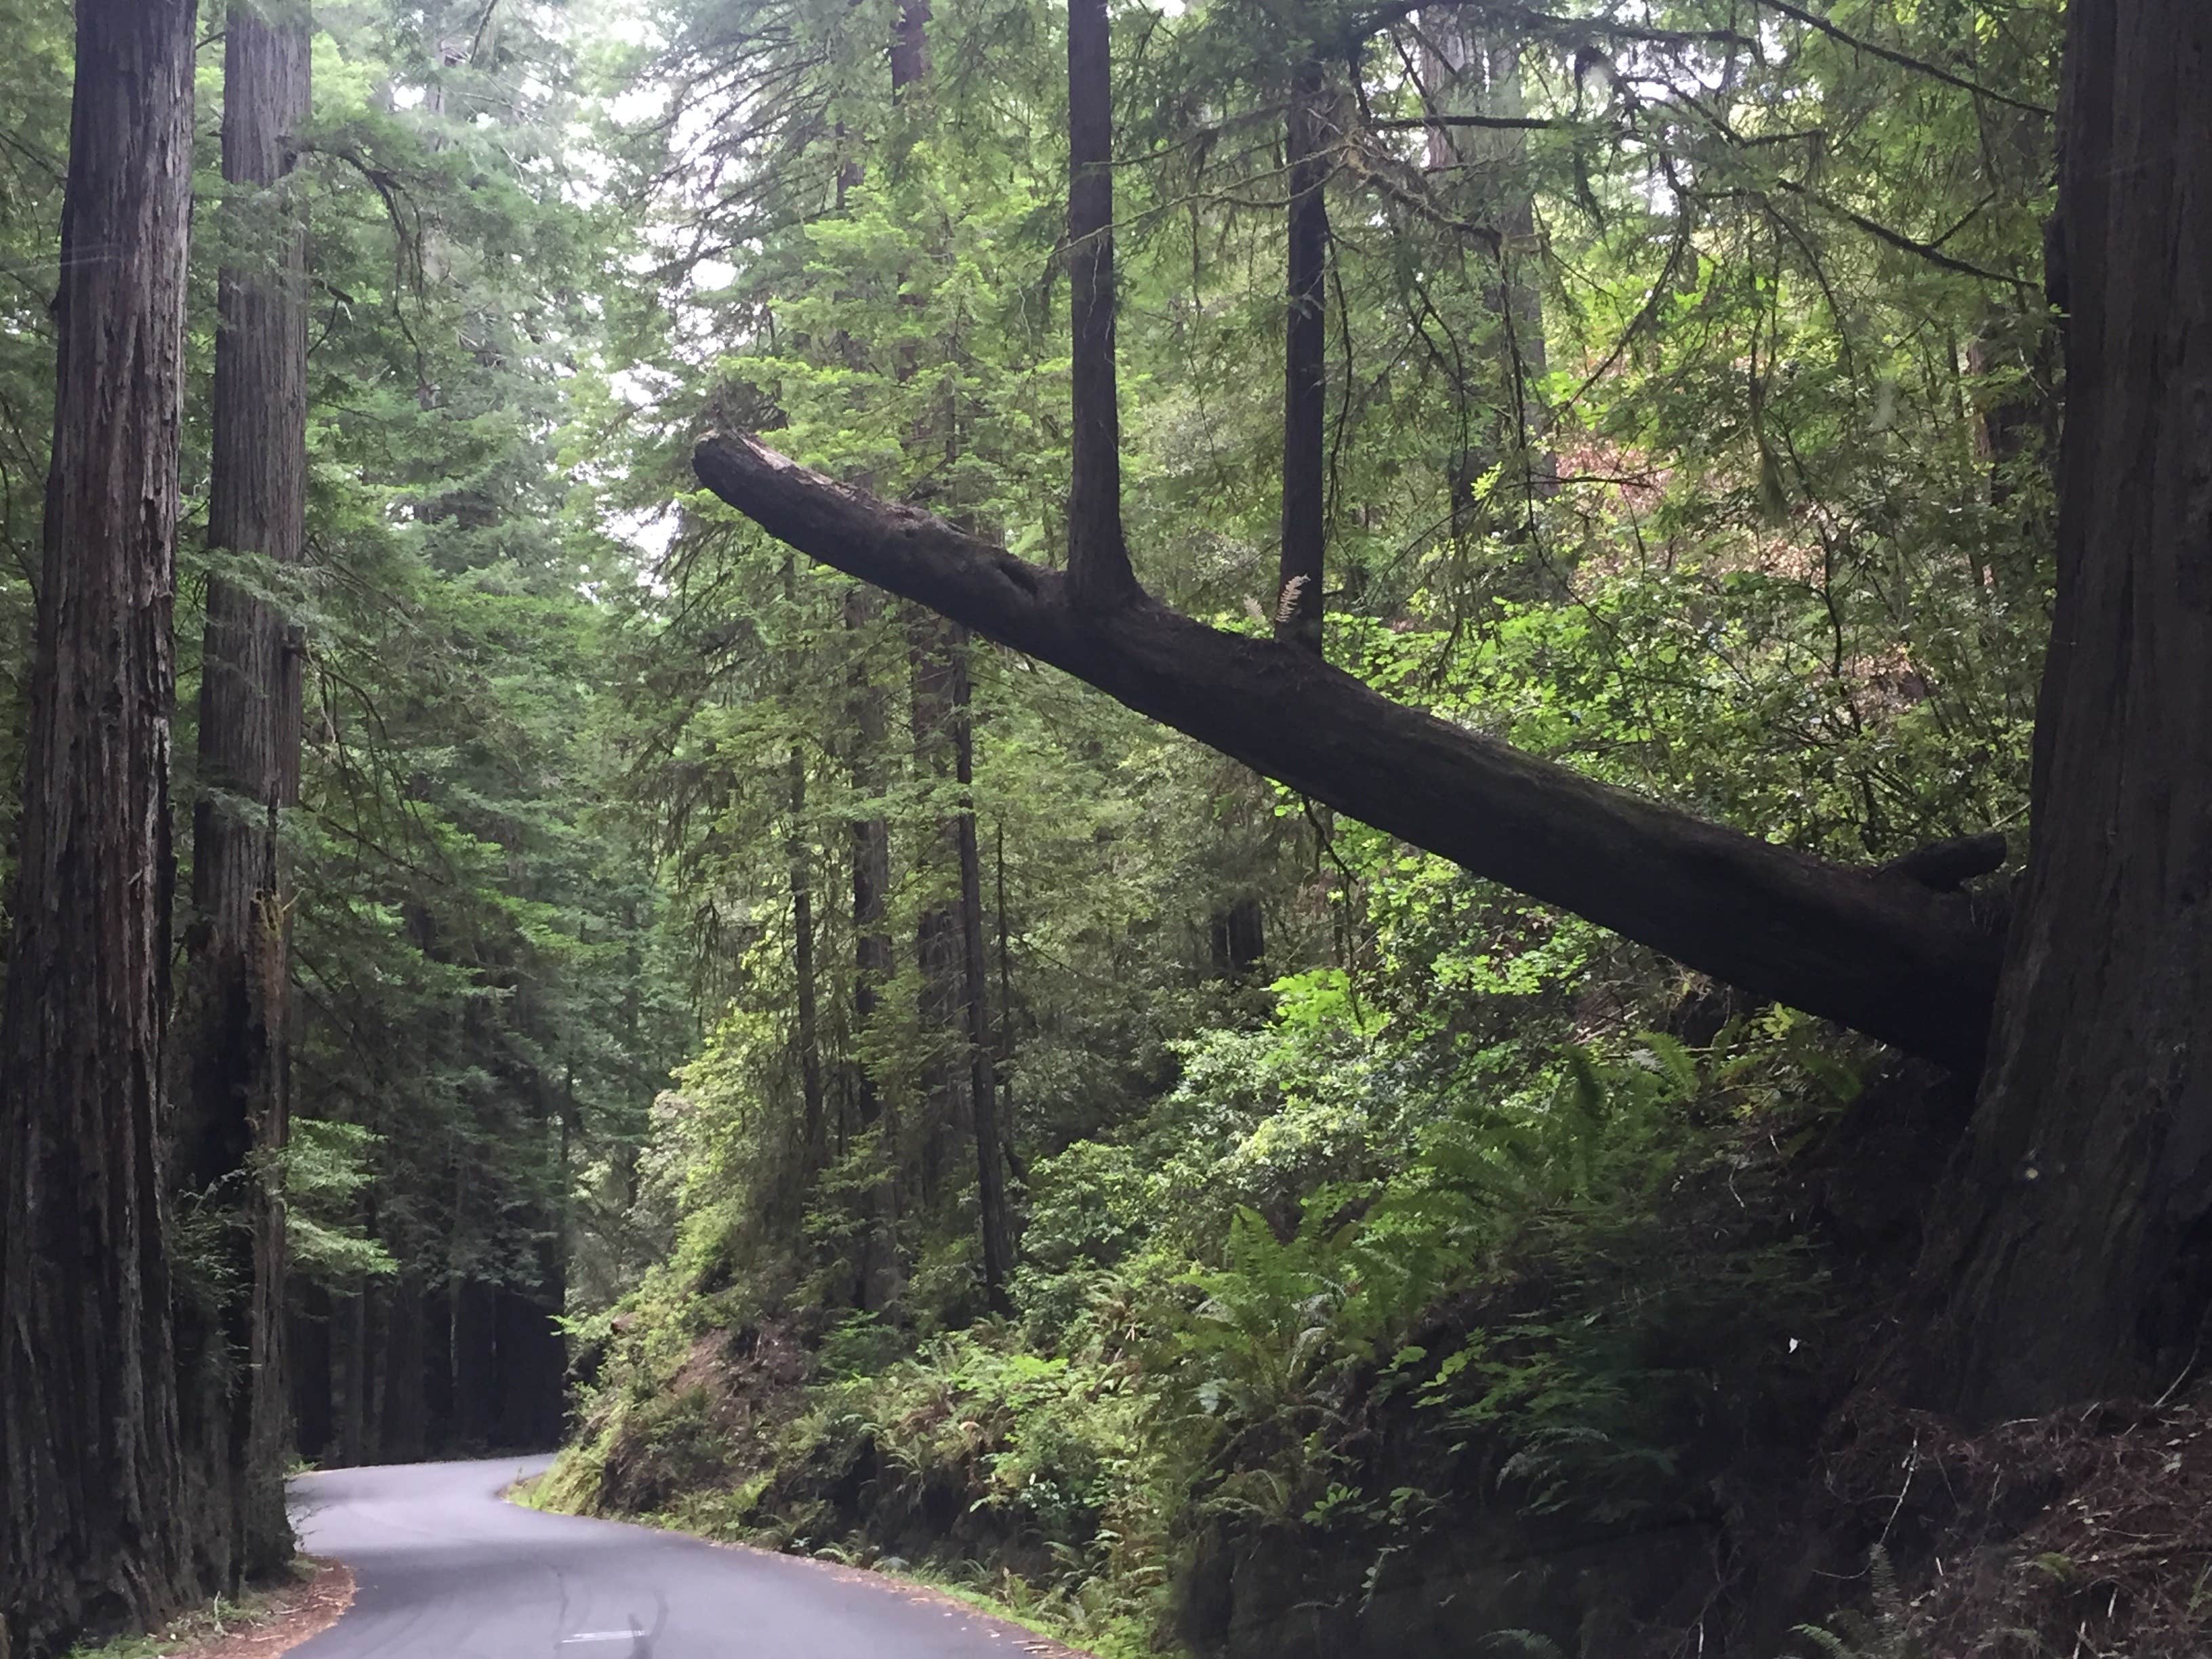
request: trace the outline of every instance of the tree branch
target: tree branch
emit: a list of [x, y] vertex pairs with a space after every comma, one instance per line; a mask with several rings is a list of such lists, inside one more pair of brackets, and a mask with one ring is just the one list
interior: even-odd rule
[[843, 572], [917, 602], [1050, 664], [1299, 792], [1535, 898], [1564, 908], [1751, 993], [1838, 1020], [1906, 1049], [1968, 1070], [1978, 1064], [1996, 985], [2001, 942], [1977, 924], [1966, 896], [1935, 893], [1912, 878], [1830, 863], [1596, 781], [1389, 699], [1290, 644], [1221, 633], [1138, 594], [1105, 612], [1079, 606], [1071, 578], [1024, 562], [912, 507], [887, 504], [788, 460], [748, 436], [714, 435], [698, 446], [694, 464], [706, 486], [775, 537]]
[[2051, 108], [2013, 97], [1947, 70], [1933, 64], [1859, 37], [1787, 0], [1755, 0], [1755, 3], [1784, 15], [1849, 46], [1923, 75], [1970, 94], [2027, 112], [2050, 118], [2056, 113]]
[[1417, 118], [1370, 118], [1366, 125], [1377, 131], [1421, 131], [1431, 128], [1469, 128], [1504, 131], [1534, 131], [1558, 129], [1570, 124], [1546, 118], [1496, 116], [1475, 114], [1433, 113]]

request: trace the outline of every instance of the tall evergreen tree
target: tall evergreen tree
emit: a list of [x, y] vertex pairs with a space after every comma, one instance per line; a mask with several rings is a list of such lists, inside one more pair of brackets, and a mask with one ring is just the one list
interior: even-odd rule
[[11, 941], [0, 1029], [0, 1651], [30, 1659], [63, 1651], [77, 1634], [161, 1617], [199, 1589], [191, 1542], [203, 1529], [226, 1530], [229, 1516], [187, 1508], [179, 1461], [162, 1133], [164, 1057], [169, 992], [169, 719], [174, 676], [172, 634], [197, 8], [191, 0], [82, 0], [77, 9], [76, 63], [58, 300], [58, 368]]
[[2058, 581], [2037, 730], [2033, 851], [2012, 931], [1989, 1073], [1930, 1265], [1950, 1290], [1961, 1403], [1984, 1418], [2040, 1412], [2109, 1392], [2160, 1393], [2196, 1367], [2212, 1308], [2212, 1067], [2204, 1057], [2203, 1025], [2212, 1009], [2212, 933], [2204, 905], [2212, 853], [2212, 465], [2203, 419], [2212, 383], [2212, 93], [2197, 68], [2212, 60], [2212, 14], [2180, 0], [2075, 0], [2069, 13], [2055, 299], [2066, 320], [2067, 416], [2059, 467]]
[[299, 801], [302, 640], [280, 590], [303, 556], [307, 482], [307, 252], [304, 205], [291, 184], [310, 109], [310, 27], [304, 4], [234, 0], [225, 18], [222, 176], [226, 185], [214, 376], [205, 636], [201, 664], [186, 982], [178, 1036], [176, 1181], [212, 1256], [203, 1294], [181, 1303], [178, 1345], [185, 1377], [184, 1430], [193, 1477], [210, 1483], [210, 1505], [234, 1518], [202, 1536], [216, 1576], [230, 1583], [281, 1567], [292, 1553], [283, 1488], [289, 1442], [283, 1354], [283, 1215], [275, 1185], [287, 1139], [291, 902], [281, 820]]

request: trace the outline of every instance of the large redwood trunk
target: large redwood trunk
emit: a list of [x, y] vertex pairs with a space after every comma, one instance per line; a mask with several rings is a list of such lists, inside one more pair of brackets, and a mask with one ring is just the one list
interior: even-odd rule
[[1979, 1416], [2036, 1412], [2114, 1390], [2159, 1393], [2208, 1358], [2206, 1315], [2212, 1295], [2212, 13], [2198, 0], [2075, 0], [2069, 37], [2057, 294], [2069, 318], [2057, 598], [2037, 732], [2033, 843], [1979, 1109], [1958, 1164], [1929, 1267], [1953, 1291], [1962, 1406]]
[[[222, 1215], [231, 1291], [227, 1300], [187, 1299], [179, 1309], [185, 1438], [192, 1475], [229, 1524], [202, 1534], [214, 1574], [229, 1583], [283, 1567], [293, 1553], [282, 1484], [289, 1445], [281, 1343], [283, 1243], [281, 1202], [253, 1156], [280, 1152], [287, 1141], [286, 1031], [289, 923], [277, 819], [298, 800], [301, 676], [298, 650], [283, 613], [219, 566], [209, 577], [200, 700], [187, 994], [179, 1018], [177, 1182], [181, 1201]], [[233, 0], [225, 24], [222, 228], [228, 256], [219, 279], [209, 541], [218, 559], [257, 556], [282, 569], [302, 556], [306, 462], [307, 250], [305, 217], [284, 190], [309, 110], [310, 48], [305, 7]]]
[[56, 422], [48, 488], [13, 933], [0, 1025], [0, 1651], [23, 1659], [60, 1652], [75, 1635], [157, 1617], [197, 1594], [189, 1540], [215, 1517], [189, 1515], [181, 1500], [160, 1137], [172, 878], [167, 812], [174, 543], [192, 126], [195, 3], [191, 0], [79, 0], [70, 164], [61, 242]]

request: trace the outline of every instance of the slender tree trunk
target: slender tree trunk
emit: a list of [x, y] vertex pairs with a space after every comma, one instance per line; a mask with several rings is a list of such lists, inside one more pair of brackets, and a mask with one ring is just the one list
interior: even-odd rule
[[895, 98], [909, 87], [927, 82], [930, 73], [929, 25], [933, 15], [929, 0], [900, 0], [890, 58], [891, 84]]
[[404, 1274], [388, 1284], [387, 1298], [385, 1401], [381, 1424], [380, 1449], [386, 1458], [404, 1463], [422, 1459], [428, 1449], [427, 1435], [425, 1297], [419, 1279]]
[[294, 1304], [285, 1348], [297, 1452], [313, 1461], [327, 1456], [332, 1439], [331, 1328], [332, 1299], [325, 1287], [316, 1284], [303, 1284], [295, 1278]]
[[[1528, 176], [1528, 137], [1525, 129], [1483, 129], [1471, 134], [1474, 158], [1487, 164], [1498, 182], [1491, 215], [1501, 235], [1495, 282], [1486, 289], [1487, 307], [1497, 319], [1500, 406], [1498, 425], [1500, 447], [1512, 460], [1523, 500], [1557, 491], [1557, 457], [1538, 445], [1547, 416], [1540, 400], [1540, 383], [1548, 366], [1541, 291], [1528, 275], [1528, 263], [1539, 257], [1534, 191]], [[1519, 40], [1493, 33], [1474, 40], [1468, 72], [1480, 77], [1479, 113], [1515, 120], [1527, 114]]]
[[57, 312], [58, 363], [11, 945], [0, 1023], [0, 1655], [43, 1659], [78, 1634], [158, 1618], [196, 1593], [188, 1540], [222, 1517], [189, 1515], [182, 1504], [161, 1136], [172, 866], [167, 812], [174, 545], [192, 129], [195, 4], [191, 0], [81, 0]]
[[2075, 0], [2069, 19], [2060, 210], [2068, 328], [2057, 602], [2038, 723], [2033, 841], [1979, 1108], [1954, 1171], [1929, 1267], [1948, 1285], [1959, 1349], [1959, 1402], [1978, 1417], [2036, 1412], [2115, 1391], [2160, 1393], [2212, 1354], [2212, 14], [2197, 0]]
[[[809, 1187], [826, 1160], [826, 1096], [821, 1047], [817, 973], [815, 953], [814, 877], [806, 819], [807, 778], [804, 750], [795, 741], [789, 749], [787, 763], [789, 830], [786, 842], [787, 878], [793, 905], [795, 1006], [801, 1088], [800, 1164], [803, 1187]], [[795, 626], [799, 614], [795, 561], [787, 557], [782, 568], [784, 597]], [[802, 672], [801, 653], [794, 647], [787, 654], [787, 674], [789, 687], [795, 691]], [[626, 1011], [626, 1024], [635, 1031], [635, 1008]]]
[[1068, 26], [1070, 111], [1070, 198], [1067, 234], [1071, 283], [1073, 460], [1069, 506], [1068, 577], [1075, 605], [1085, 610], [1106, 610], [1125, 602], [1138, 592], [1121, 516], [1113, 215], [1111, 58], [1108, 0], [1070, 0]]
[[799, 747], [793, 744], [787, 761], [792, 827], [786, 848], [793, 914], [795, 995], [802, 1098], [801, 1163], [807, 1180], [818, 1172], [825, 1158], [825, 1093], [820, 1042], [811, 860], [805, 833], [806, 779], [805, 760]]
[[[253, 1157], [279, 1153], [286, 1143], [289, 900], [277, 822], [298, 798], [301, 675], [297, 641], [280, 611], [219, 568], [209, 577], [201, 692], [186, 998], [180, 1018], [176, 1178], [183, 1200], [222, 1215], [235, 1292], [219, 1308], [190, 1297], [180, 1304], [179, 1336], [188, 1457], [231, 1523], [204, 1532], [204, 1547], [237, 1546], [211, 1566], [228, 1583], [280, 1569], [293, 1553], [283, 1484], [289, 1440], [281, 1362], [283, 1228], [281, 1200]], [[209, 541], [217, 556], [258, 556], [282, 570], [302, 557], [306, 459], [306, 228], [301, 210], [283, 193], [309, 107], [309, 32], [305, 11], [276, 0], [233, 0], [225, 21], [224, 179], [234, 193], [222, 211], [228, 258], [219, 276]]]
[[996, 947], [999, 988], [999, 1030], [994, 1077], [1000, 1088], [1000, 1138], [1008, 1167], [1018, 1182], [1026, 1181], [1026, 1170], [1018, 1147], [1014, 1078], [1016, 1050], [1004, 820], [994, 825], [994, 854]]
[[500, 1428], [498, 1377], [498, 1293], [493, 1285], [464, 1274], [453, 1280], [450, 1360], [453, 1398], [452, 1445], [479, 1451], [491, 1447]]
[[1235, 984], [1249, 980], [1266, 957], [1265, 915], [1258, 898], [1247, 895], [1239, 896], [1212, 916], [1210, 929], [1212, 963], [1217, 975]]
[[960, 880], [959, 905], [964, 1011], [986, 1297], [994, 1311], [1005, 1316], [1013, 1311], [1007, 1288], [1012, 1268], [1012, 1236], [1003, 1169], [987, 991], [988, 970], [981, 889], [980, 853], [973, 799], [973, 726], [969, 638], [964, 629], [955, 629], [951, 641], [951, 726], [960, 799], [953, 826]]
[[[845, 596], [844, 623], [854, 659], [849, 678], [853, 713], [852, 787], [861, 805], [849, 824], [848, 837], [854, 940], [854, 1030], [860, 1048], [851, 1065], [850, 1088], [856, 1125], [862, 1133], [879, 1129], [890, 1139], [884, 1100], [865, 1050], [884, 987], [892, 977], [894, 964], [886, 915], [890, 874], [889, 827], [882, 809], [884, 752], [888, 734], [884, 699], [864, 659], [880, 611], [880, 599], [866, 587], [854, 587]], [[857, 1291], [862, 1308], [881, 1309], [895, 1296], [900, 1277], [896, 1255], [896, 1188], [885, 1164], [885, 1177], [874, 1189], [860, 1259]]]
[[[1465, 534], [1482, 520], [1476, 488], [1493, 465], [1509, 465], [1523, 507], [1511, 532], [1524, 539], [1530, 522], [1525, 504], [1557, 490], [1557, 458], [1540, 443], [1547, 419], [1540, 388], [1547, 364], [1541, 289], [1528, 275], [1529, 261], [1539, 257], [1534, 192], [1528, 175], [1528, 133], [1512, 127], [1452, 127], [1446, 119], [1465, 114], [1516, 121], [1526, 114], [1519, 40], [1456, 10], [1435, 9], [1423, 16], [1422, 85], [1433, 118], [1426, 128], [1427, 166], [1468, 216], [1493, 225], [1499, 234], [1495, 270], [1484, 289], [1485, 306], [1494, 321], [1495, 383], [1474, 386], [1463, 380], [1455, 387], [1466, 423], [1471, 393], [1486, 404], [1480, 442], [1469, 442], [1453, 462], [1450, 483], [1455, 527]], [[1557, 590], [1560, 572], [1531, 568], [1513, 586]]]
[[365, 1461], [368, 1418], [366, 1373], [366, 1285], [357, 1279], [348, 1288], [332, 1294], [330, 1330], [331, 1413], [332, 1423], [331, 1461], [338, 1467], [357, 1467]]
[[960, 672], [956, 664], [957, 636], [954, 627], [920, 607], [904, 607], [910, 672], [913, 753], [916, 775], [938, 811], [933, 835], [913, 863], [925, 895], [915, 924], [917, 1023], [921, 1050], [918, 1090], [921, 1108], [919, 1182], [924, 1205], [936, 1202], [959, 1124], [959, 1081], [954, 1052], [962, 1042], [963, 999], [960, 920], [957, 899], [958, 811], [943, 811], [944, 790], [953, 780]]
[[1323, 188], [1327, 173], [1326, 82], [1320, 64], [1309, 62], [1296, 73], [1288, 115], [1287, 304], [1285, 336], [1285, 383], [1279, 591], [1273, 622], [1277, 636], [1318, 654], [1322, 651], [1326, 486], [1326, 264], [1328, 230]]

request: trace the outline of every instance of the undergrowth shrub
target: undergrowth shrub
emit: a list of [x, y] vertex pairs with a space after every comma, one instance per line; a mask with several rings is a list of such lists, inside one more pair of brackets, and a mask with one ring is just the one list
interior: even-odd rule
[[[1206, 1536], [1270, 1536], [1353, 1564], [1316, 1595], [1370, 1595], [1390, 1563], [1480, 1514], [1609, 1528], [1682, 1510], [1724, 1450], [1756, 1434], [1759, 1388], [1812, 1364], [1829, 1314], [1823, 1278], [1773, 1191], [1855, 1083], [1792, 1016], [1735, 1024], [1698, 1048], [1658, 1031], [1624, 1031], [1516, 1055], [1358, 1000], [1340, 974], [1283, 981], [1271, 1023], [1191, 1038], [1176, 1085], [1137, 1121], [1032, 1165], [1016, 1318], [945, 1328], [913, 1307], [819, 1318], [803, 1302], [766, 1307], [732, 1233], [704, 1218], [611, 1323], [584, 1442], [548, 1486], [577, 1508], [658, 1509], [689, 1525], [842, 1559], [893, 1563], [979, 1589], [1105, 1653], [1148, 1651]], [[747, 1371], [736, 1332], [781, 1330], [796, 1370]]]

